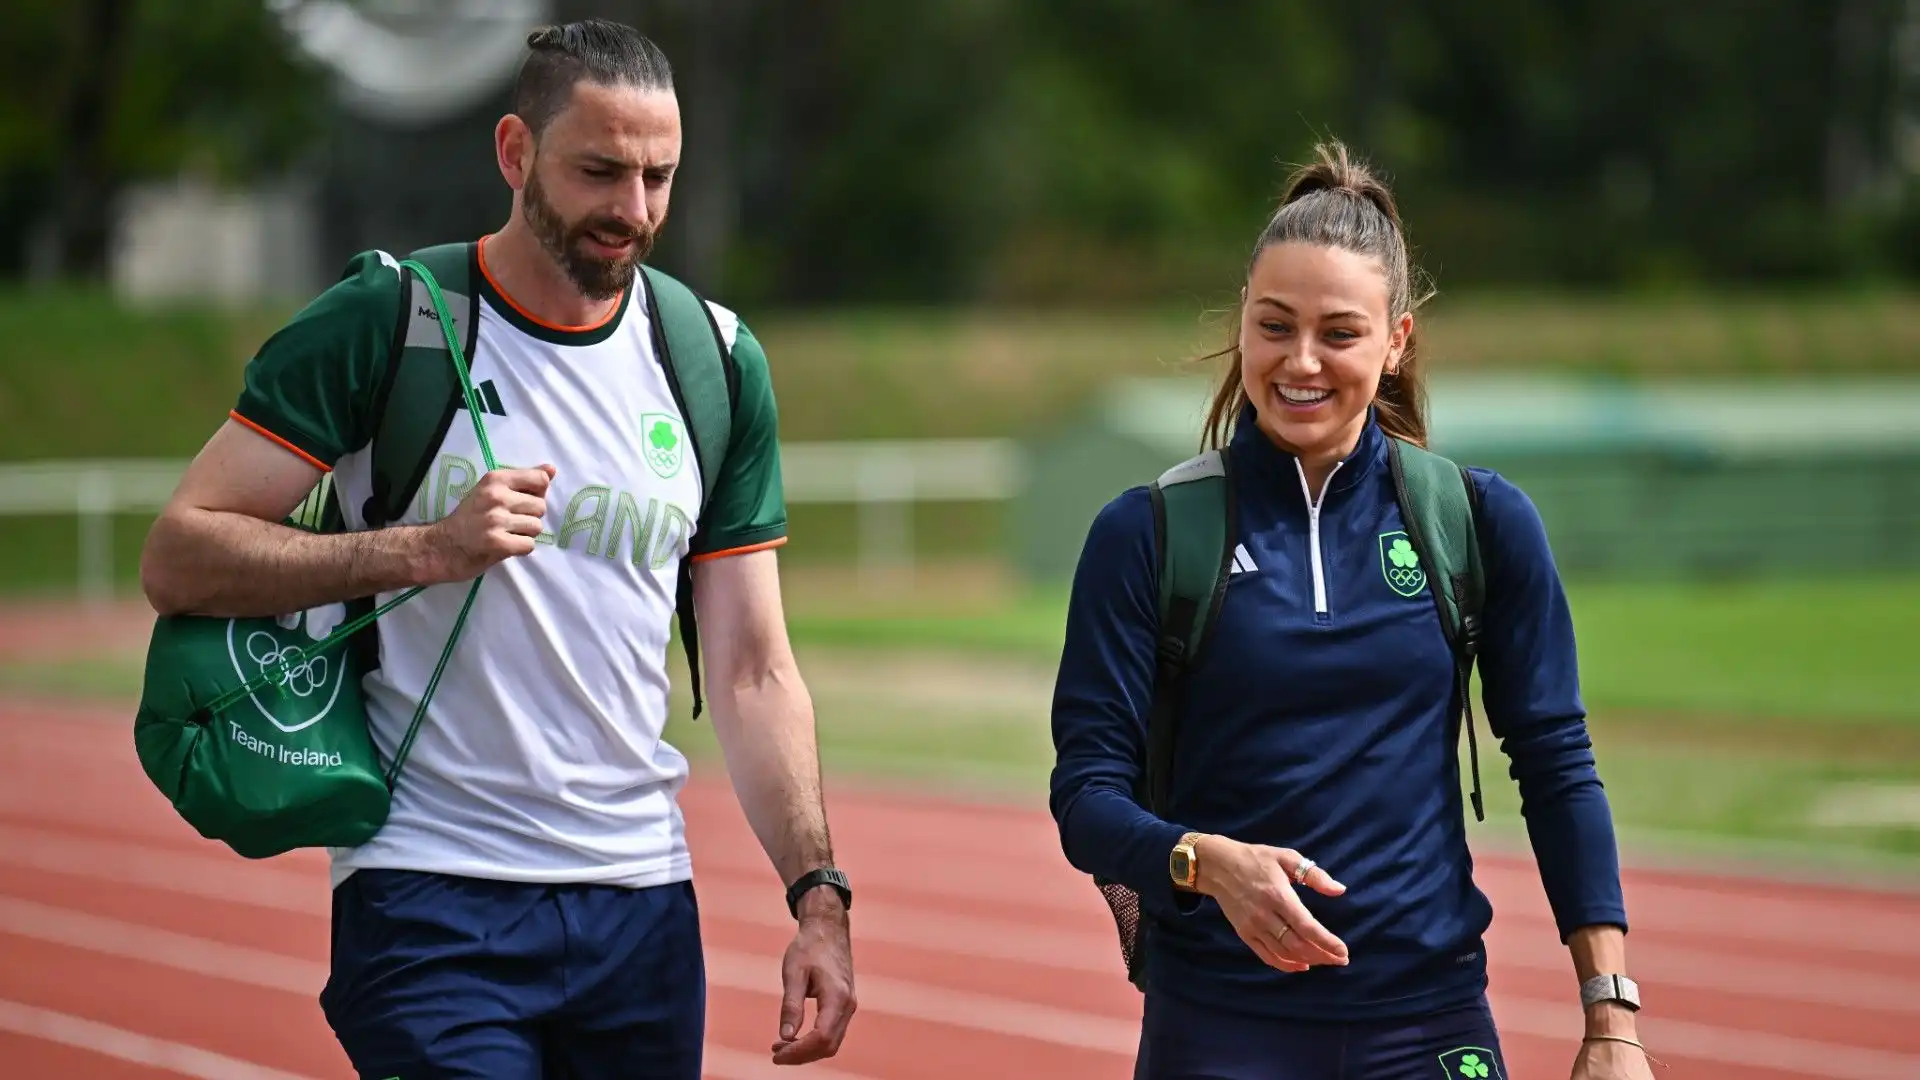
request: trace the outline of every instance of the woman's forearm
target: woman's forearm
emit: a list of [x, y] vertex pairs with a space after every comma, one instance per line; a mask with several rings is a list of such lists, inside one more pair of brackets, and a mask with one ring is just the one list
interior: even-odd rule
[[[1627, 974], [1625, 932], [1619, 926], [1598, 924], [1577, 928], [1567, 939], [1577, 986], [1598, 974]], [[1603, 1035], [1635, 1038], [1635, 1012], [1618, 1002], [1600, 1002], [1585, 1008], [1585, 1032], [1587, 1036]]]

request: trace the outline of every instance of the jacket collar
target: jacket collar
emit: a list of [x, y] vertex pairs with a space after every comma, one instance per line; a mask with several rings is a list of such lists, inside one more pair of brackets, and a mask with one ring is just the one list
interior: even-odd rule
[[[1257, 426], [1257, 411], [1249, 403], [1241, 411], [1229, 444], [1236, 470], [1263, 488], [1278, 484], [1281, 490], [1304, 494], [1295, 455], [1277, 446], [1269, 436]], [[1387, 452], [1387, 436], [1378, 425], [1376, 410], [1370, 404], [1360, 437], [1353, 451], [1344, 459], [1328, 484], [1327, 494], [1331, 496], [1349, 490], [1360, 483], [1378, 467], [1383, 467]]]

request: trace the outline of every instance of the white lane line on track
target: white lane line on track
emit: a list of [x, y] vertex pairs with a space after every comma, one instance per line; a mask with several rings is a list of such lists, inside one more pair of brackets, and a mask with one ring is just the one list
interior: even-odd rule
[[[310, 992], [325, 980], [325, 966], [318, 962], [177, 934], [158, 932], [138, 925], [17, 900], [0, 901], [0, 932], [162, 965], [262, 988]], [[953, 990], [887, 977], [859, 976], [857, 986], [862, 1010], [971, 1030], [1025, 1038], [1075, 1048], [1131, 1056], [1137, 1045], [1137, 1021]], [[1754, 1067], [1779, 1068], [1829, 1080], [1907, 1080], [1920, 1075], [1920, 1057], [1717, 1026], [1649, 1017], [1642, 1021], [1643, 1036], [1657, 1054]], [[1572, 1042], [1578, 1035], [1577, 1015], [1563, 1004], [1496, 994], [1493, 1007], [1503, 1032]], [[711, 985], [772, 997], [780, 994], [778, 958], [723, 949], [709, 949], [707, 961]]]
[[[1655, 995], [1667, 986], [1756, 996], [1766, 1000], [1880, 1010], [1920, 1015], [1920, 980], [1724, 952], [1664, 946], [1635, 950], [1632, 963], [1646, 991]], [[980, 958], [1122, 977], [1118, 943], [1110, 936], [1032, 928], [1015, 922], [919, 911], [867, 901], [854, 920], [856, 938]], [[1570, 961], [1566, 950], [1510, 932], [1496, 932], [1490, 952], [1494, 966], [1568, 974]], [[722, 918], [771, 927], [790, 925], [790, 916], [720, 889], [702, 893], [702, 912]]]
[[707, 1043], [703, 1048], [703, 1076], [721, 1080], [797, 1080], [867, 1080], [871, 1079], [817, 1062], [808, 1064], [796, 1071], [795, 1067], [775, 1065], [771, 1060]]
[[[1629, 890], [1629, 913], [1638, 931], [1708, 934], [1716, 938], [1778, 942], [1783, 931], [1819, 920], [1821, 944], [1869, 953], [1920, 956], [1920, 919], [1875, 912], [1851, 912], [1835, 921], [1815, 906], [1789, 899], [1750, 897], [1735, 899], [1668, 886], [1642, 886]], [[93, 863], [111, 868], [129, 880], [164, 888], [178, 863], [188, 860], [209, 868], [231, 862], [220, 857], [86, 837], [68, 837], [48, 830], [0, 825], [0, 860], [67, 872], [88, 874]], [[225, 877], [233, 885], [224, 898], [287, 910], [310, 911], [314, 894], [325, 911], [324, 883], [318, 894], [288, 869], [250, 865]], [[943, 860], [935, 877], [912, 882], [908, 890], [950, 897], [1004, 902], [1007, 896], [991, 877]], [[1785, 997], [1835, 1004], [1920, 1011], [1920, 996], [1910, 984], [1902, 991], [1894, 982], [1864, 992], [1803, 990]], [[1482, 873], [1490, 891], [1529, 898], [1500, 908], [1503, 921], [1537, 923], [1550, 919], [1542, 901], [1521, 887], [1524, 874], [1502, 870]], [[1020, 898], [1056, 910], [1071, 910], [1088, 917], [1106, 917], [1090, 887], [1074, 879], [1064, 887], [1031, 889]], [[730, 853], [723, 844], [696, 855], [696, 877], [716, 872], [771, 878], [763, 859], [751, 852]], [[1793, 986], [1793, 980], [1713, 980], [1715, 969], [1676, 964], [1663, 977], [1676, 984], [1752, 992], [1754, 985]], [[1564, 957], [1533, 962], [1504, 950], [1500, 959], [1525, 966], [1564, 965]], [[889, 886], [898, 886], [897, 876], [918, 870], [889, 863]], [[1687, 950], [1687, 955], [1742, 956], [1731, 949]], [[323, 864], [314, 863], [300, 872], [324, 875]]]
[[[156, 1038], [71, 1015], [0, 999], [0, 1031], [50, 1042], [150, 1068], [159, 1069], [200, 1080], [309, 1080], [313, 1078], [247, 1062], [189, 1045]], [[719, 1080], [791, 1080], [792, 1070], [732, 1049], [709, 1044], [703, 1047], [703, 1076]], [[870, 1079], [816, 1063], [805, 1070], [809, 1080], [866, 1080]]]
[[252, 986], [306, 995], [318, 994], [328, 976], [326, 964], [279, 953], [192, 936], [12, 898], [0, 897], [0, 933], [10, 933], [46, 942], [167, 967], [179, 971], [245, 983]]
[[167, 1071], [198, 1080], [310, 1080], [314, 1078], [262, 1066], [184, 1044], [159, 1039], [71, 1015], [0, 999], [0, 1031], [59, 1044], [138, 1065]]
[[[316, 993], [327, 977], [326, 965], [282, 954], [151, 929], [126, 922], [0, 897], [0, 931], [51, 943], [153, 964], [258, 988], [305, 994]], [[307, 1080], [299, 1077], [194, 1048], [31, 1007], [0, 1001], [0, 1029], [89, 1049], [140, 1064], [167, 1069], [204, 1080]], [[739, 1051], [708, 1044], [703, 1074], [722, 1080], [780, 1080], [791, 1073]], [[867, 1080], [856, 1075], [815, 1066], [807, 1071], [814, 1080]], [[758, 959], [722, 953], [719, 963], [736, 972]], [[777, 961], [770, 960], [772, 978], [778, 983]], [[750, 985], [735, 988], [760, 991], [765, 987]]]
[[[1874, 954], [1890, 953], [1920, 958], [1920, 917], [1849, 909], [1839, 919], [1816, 902], [1764, 896], [1740, 896], [1661, 885], [1628, 885], [1625, 898], [1634, 929], [1711, 935], [1722, 940], [1743, 939], [1772, 944], [1794, 929], [1817, 923], [1820, 944]], [[884, 877], [889, 892], [1005, 904], [1008, 895], [987, 861], [922, 852], [918, 853], [888, 852], [884, 856], [849, 852], [841, 861], [858, 883], [863, 873]], [[1477, 881], [1493, 900], [1498, 918], [1550, 921], [1551, 915], [1540, 892], [1538, 877], [1518, 868], [1481, 868], [1476, 871]], [[1062, 871], [1038, 875], [1024, 885], [1018, 902], [1055, 913], [1106, 914], [1097, 894], [1087, 879]], [[757, 848], [713, 844], [695, 853], [696, 874], [716, 868], [736, 873], [765, 875], [766, 865]]]
[[[137, 845], [88, 839], [64, 840], [36, 830], [0, 826], [0, 862], [310, 915], [328, 914], [325, 879], [200, 856], [157, 851]], [[1920, 1014], [1920, 979], [1850, 971], [1828, 966], [1754, 957], [1728, 950], [1694, 949], [1664, 945], [1637, 949], [1632, 957], [1637, 972], [1652, 994], [1669, 987], [1751, 995], [1778, 1001]], [[1032, 927], [1008, 920], [929, 912], [868, 900], [855, 921], [856, 938], [979, 958], [1105, 975], [1119, 975], [1117, 944], [1108, 936]], [[1568, 969], [1565, 951], [1516, 933], [1495, 931], [1494, 965], [1562, 973]], [[787, 927], [791, 917], [776, 903], [752, 902], [732, 888], [703, 889], [702, 910], [713, 916], [768, 927]]]
[[[963, 992], [897, 979], [855, 973], [859, 1008], [916, 1020], [1085, 1049], [1131, 1055], [1137, 1047], [1139, 1027], [1137, 1022], [1006, 998]], [[779, 958], [710, 948], [707, 952], [708, 977], [714, 984], [751, 992], [779, 993], [780, 979]]]

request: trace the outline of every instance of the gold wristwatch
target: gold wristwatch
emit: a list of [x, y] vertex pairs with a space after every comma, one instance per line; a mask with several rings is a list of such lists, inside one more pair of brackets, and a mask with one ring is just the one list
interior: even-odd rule
[[1202, 834], [1197, 832], [1189, 832], [1181, 836], [1171, 850], [1169, 857], [1169, 873], [1175, 888], [1191, 891], [1196, 890], [1199, 869], [1196, 842]]

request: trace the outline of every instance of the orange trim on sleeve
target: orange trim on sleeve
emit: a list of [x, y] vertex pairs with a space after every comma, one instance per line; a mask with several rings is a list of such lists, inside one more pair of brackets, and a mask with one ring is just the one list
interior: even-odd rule
[[309, 464], [325, 473], [331, 473], [331, 467], [282, 437], [242, 415], [236, 410], [230, 410], [229, 416], [237, 422], [294, 454]]
[[786, 543], [787, 537], [783, 536], [765, 542], [691, 556], [691, 561], [698, 563], [726, 557], [741, 555], [777, 547]]

